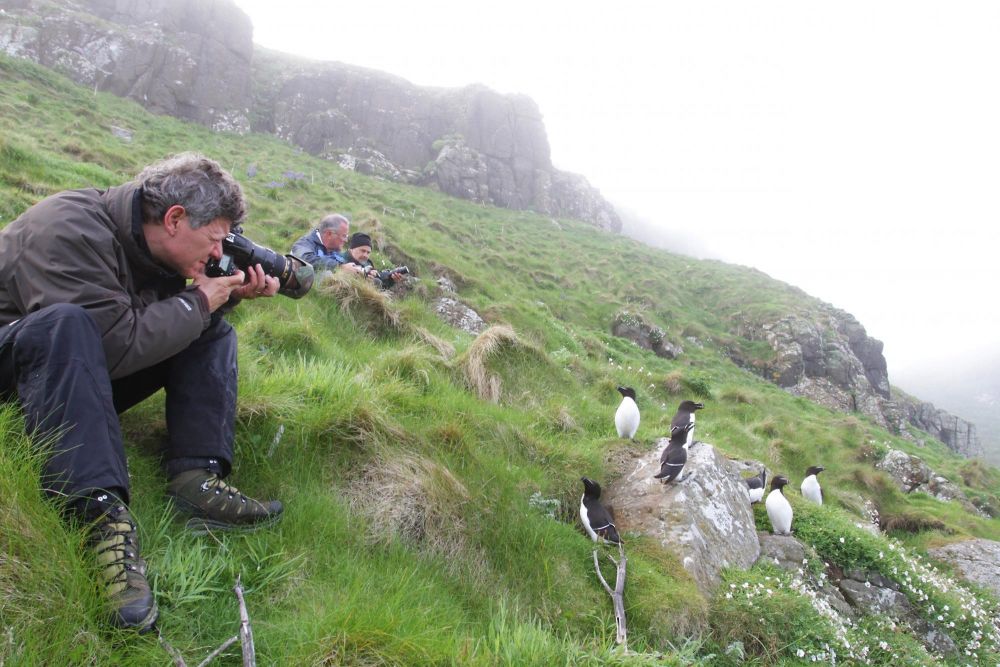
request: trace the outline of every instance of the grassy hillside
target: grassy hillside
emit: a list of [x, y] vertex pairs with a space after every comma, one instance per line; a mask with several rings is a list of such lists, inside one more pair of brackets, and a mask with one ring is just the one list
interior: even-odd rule
[[[243, 183], [252, 204], [246, 235], [281, 252], [325, 213], [340, 210], [388, 244], [375, 263], [406, 263], [423, 280], [410, 295], [384, 305], [349, 283], [325, 283], [301, 301], [277, 298], [240, 307], [230, 318], [240, 334], [240, 394], [234, 483], [249, 493], [281, 498], [288, 508], [279, 526], [247, 536], [189, 537], [164, 500], [158, 452], [165, 433], [162, 398], [155, 397], [123, 416], [137, 519], [161, 609], [160, 630], [193, 665], [239, 628], [233, 581], [242, 576], [261, 664], [384, 665], [796, 664], [847, 638], [856, 643], [878, 635], [885, 646], [867, 655], [873, 663], [932, 664], [912, 638], [869, 619], [846, 631], [817, 614], [786, 576], [764, 567], [728, 576], [734, 586], [781, 588], [776, 597], [703, 599], [677, 559], [645, 540], [629, 536], [628, 618], [632, 656], [615, 653], [612, 605], [593, 574], [590, 543], [575, 522], [583, 474], [607, 482], [627, 449], [644, 450], [665, 432], [679, 399], [697, 396], [708, 404], [699, 417], [699, 436], [733, 457], [755, 458], [798, 479], [809, 464], [823, 463], [829, 507], [802, 510], [798, 532], [824, 558], [874, 569], [905, 568], [922, 548], [971, 536], [1000, 539], [1000, 520], [985, 520], [924, 495], [904, 496], [870, 463], [883, 447], [914, 448], [857, 416], [837, 414], [786, 393], [730, 363], [724, 349], [741, 345], [757, 356], [768, 353], [725, 332], [732, 312], [810, 312], [815, 300], [754, 270], [671, 255], [575, 222], [491, 208], [361, 176], [308, 156], [272, 137], [224, 135], [148, 113], [132, 103], [89, 91], [33, 65], [0, 56], [0, 226], [39, 199], [62, 189], [116, 184], [132, 177], [143, 165], [176, 151], [196, 150], [218, 159]], [[0, 664], [166, 664], [169, 659], [155, 637], [113, 633], [104, 625], [81, 529], [64, 526], [37, 490], [38, 459], [23, 434], [16, 410], [7, 408], [0, 421]], [[455, 280], [462, 298], [499, 329], [480, 341], [440, 323], [427, 304], [439, 274]], [[970, 494], [999, 499], [1000, 473], [954, 457], [942, 444], [915, 451]], [[664, 360], [609, 334], [612, 319], [627, 310], [640, 315], [686, 349], [677, 361]], [[643, 418], [636, 445], [615, 438], [612, 421], [619, 383], [637, 387]], [[865, 497], [915, 532], [893, 533], [891, 543], [853, 528]], [[922, 609], [976, 605], [952, 591], [915, 596]], [[980, 621], [962, 614], [955, 631], [964, 649], [979, 641]], [[498, 401], [485, 400], [476, 392], [476, 368], [500, 381]], [[986, 639], [962, 661], [996, 664], [996, 644]], [[130, 143], [114, 136], [112, 126], [132, 131]], [[232, 651], [215, 664], [240, 664]]]

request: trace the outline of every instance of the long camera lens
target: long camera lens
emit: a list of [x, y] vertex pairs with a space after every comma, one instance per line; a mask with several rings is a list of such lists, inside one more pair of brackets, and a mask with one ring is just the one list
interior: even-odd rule
[[292, 255], [280, 255], [268, 248], [257, 244], [241, 234], [239, 230], [234, 230], [227, 235], [223, 242], [223, 255], [220, 261], [210, 260], [206, 265], [205, 274], [210, 277], [232, 276], [238, 270], [246, 271], [249, 267], [259, 264], [266, 275], [277, 278], [280, 286], [279, 293], [294, 298], [301, 298], [310, 290], [313, 283], [314, 273], [310, 264]]

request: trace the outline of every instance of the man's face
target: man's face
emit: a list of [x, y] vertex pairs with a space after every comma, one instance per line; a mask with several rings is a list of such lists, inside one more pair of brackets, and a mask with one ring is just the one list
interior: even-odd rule
[[340, 226], [325, 230], [320, 234], [322, 242], [327, 251], [333, 252], [338, 251], [342, 248], [344, 243], [348, 237], [348, 226], [341, 224]]
[[231, 221], [225, 218], [217, 218], [197, 229], [191, 229], [189, 217], [185, 214], [176, 223], [175, 232], [167, 237], [162, 250], [162, 256], [157, 258], [160, 262], [173, 269], [180, 275], [186, 278], [194, 278], [204, 274], [205, 266], [209, 258], [219, 260], [222, 256], [222, 242], [231, 230]]
[[359, 246], [350, 250], [352, 257], [359, 262], [363, 263], [367, 261], [372, 251], [370, 246], [364, 245], [366, 246]]

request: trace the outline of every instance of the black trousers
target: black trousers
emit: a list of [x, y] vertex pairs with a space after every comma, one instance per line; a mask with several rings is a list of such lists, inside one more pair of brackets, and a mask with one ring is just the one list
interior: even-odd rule
[[83, 307], [61, 303], [34, 312], [0, 330], [0, 395], [19, 400], [27, 430], [49, 452], [43, 472], [43, 487], [50, 493], [79, 499], [97, 490], [111, 491], [128, 503], [129, 481], [118, 415], [164, 387], [166, 393], [167, 459], [196, 458], [215, 459], [223, 476], [228, 473], [232, 460], [238, 372], [236, 331], [220, 317], [194, 343], [173, 357], [121, 379], [110, 378], [98, 328]]

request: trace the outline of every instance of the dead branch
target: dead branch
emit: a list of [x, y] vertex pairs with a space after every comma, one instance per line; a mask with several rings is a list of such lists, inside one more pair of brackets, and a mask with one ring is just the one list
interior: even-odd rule
[[241, 584], [241, 575], [238, 575], [234, 590], [239, 602], [240, 624], [240, 637], [244, 667], [256, 667], [255, 652], [253, 641], [252, 631]]
[[210, 661], [216, 657], [228, 648], [239, 639], [239, 635], [234, 635], [207, 656], [197, 667], [206, 667]]
[[616, 585], [614, 590], [609, 586], [600, 569], [598, 557], [596, 548], [592, 554], [596, 572], [602, 586], [612, 599], [616, 618], [616, 643], [627, 649], [627, 629], [623, 597], [626, 575], [627, 559], [625, 555], [623, 544], [618, 543], [620, 557], [619, 561], [608, 555], [609, 560], [615, 564], [617, 570]]
[[187, 667], [187, 666], [180, 652], [167, 642], [167, 641], [158, 630], [158, 640], [161, 645], [171, 657], [174, 662], [174, 667]]

